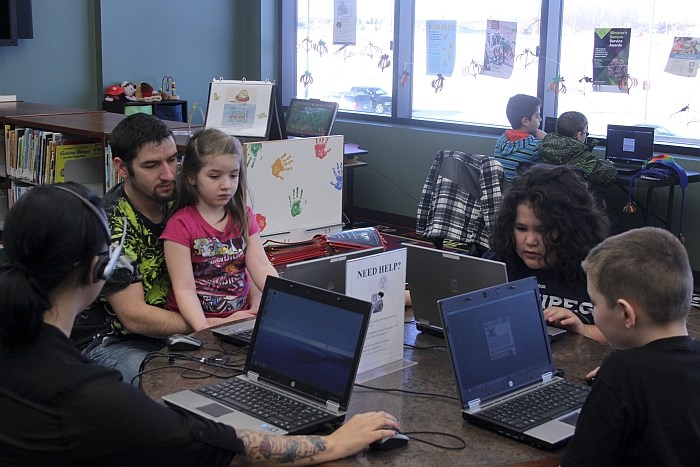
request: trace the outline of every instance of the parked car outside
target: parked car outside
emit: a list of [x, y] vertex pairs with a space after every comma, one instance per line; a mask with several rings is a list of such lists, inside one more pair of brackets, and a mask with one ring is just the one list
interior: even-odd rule
[[321, 100], [337, 102], [339, 107], [338, 109], [365, 112], [369, 112], [373, 111], [372, 101], [370, 96], [364, 93], [342, 92], [337, 92], [326, 95]]
[[356, 93], [363, 93], [370, 96], [372, 103], [372, 110], [377, 113], [391, 113], [392, 105], [392, 98], [383, 88], [368, 86], [355, 86], [349, 91]]

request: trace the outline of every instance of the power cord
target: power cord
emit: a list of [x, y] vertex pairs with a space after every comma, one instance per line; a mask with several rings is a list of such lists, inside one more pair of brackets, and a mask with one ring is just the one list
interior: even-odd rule
[[447, 399], [452, 400], [460, 400], [454, 396], [443, 395], [445, 394], [432, 393], [408, 390], [396, 388], [380, 388], [366, 385], [358, 383], [355, 383], [355, 386], [366, 389], [371, 390], [382, 392], [396, 392], [415, 395], [421, 396], [434, 397], [438, 397]]
[[[448, 450], [460, 450], [465, 449], [467, 445], [465, 441], [458, 436], [449, 433], [428, 431], [402, 431], [401, 433], [408, 435], [412, 442], [418, 441], [426, 444], [432, 446]], [[444, 437], [452, 439], [460, 444], [456, 446], [449, 446], [431, 441], [415, 436], [416, 434], [421, 435], [431, 435]]]

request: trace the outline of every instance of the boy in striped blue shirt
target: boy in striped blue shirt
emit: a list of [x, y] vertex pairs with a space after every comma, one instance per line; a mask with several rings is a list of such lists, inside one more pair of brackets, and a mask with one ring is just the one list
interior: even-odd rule
[[541, 100], [537, 97], [521, 94], [509, 98], [506, 109], [506, 115], [512, 127], [497, 139], [494, 156], [503, 166], [506, 179], [510, 182], [519, 172], [538, 160], [540, 144], [546, 133], [539, 129], [541, 118], [540, 112]]

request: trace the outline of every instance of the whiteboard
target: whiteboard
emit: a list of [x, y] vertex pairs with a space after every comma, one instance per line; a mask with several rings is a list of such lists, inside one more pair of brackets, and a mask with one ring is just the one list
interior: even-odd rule
[[315, 137], [284, 140], [252, 142], [243, 145], [246, 164], [250, 197], [249, 201], [261, 229], [260, 234], [263, 240], [272, 239], [286, 242], [307, 240], [318, 234], [342, 231], [342, 201], [344, 137], [340, 135]]

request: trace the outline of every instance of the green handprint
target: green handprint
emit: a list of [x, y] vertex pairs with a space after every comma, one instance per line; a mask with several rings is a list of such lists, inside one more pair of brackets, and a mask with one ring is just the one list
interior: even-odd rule
[[[257, 160], [259, 151], [263, 148], [261, 143], [254, 143], [249, 146], [250, 150], [251, 157], [247, 158], [246, 163], [247, 168], [253, 168]], [[262, 155], [259, 159], [262, 160]]]
[[300, 187], [296, 187], [292, 190], [292, 194], [289, 196], [290, 210], [292, 217], [295, 217], [301, 214], [302, 210], [302, 206], [306, 204], [306, 200], [303, 200], [303, 204], [302, 201], [303, 195], [303, 191]]

